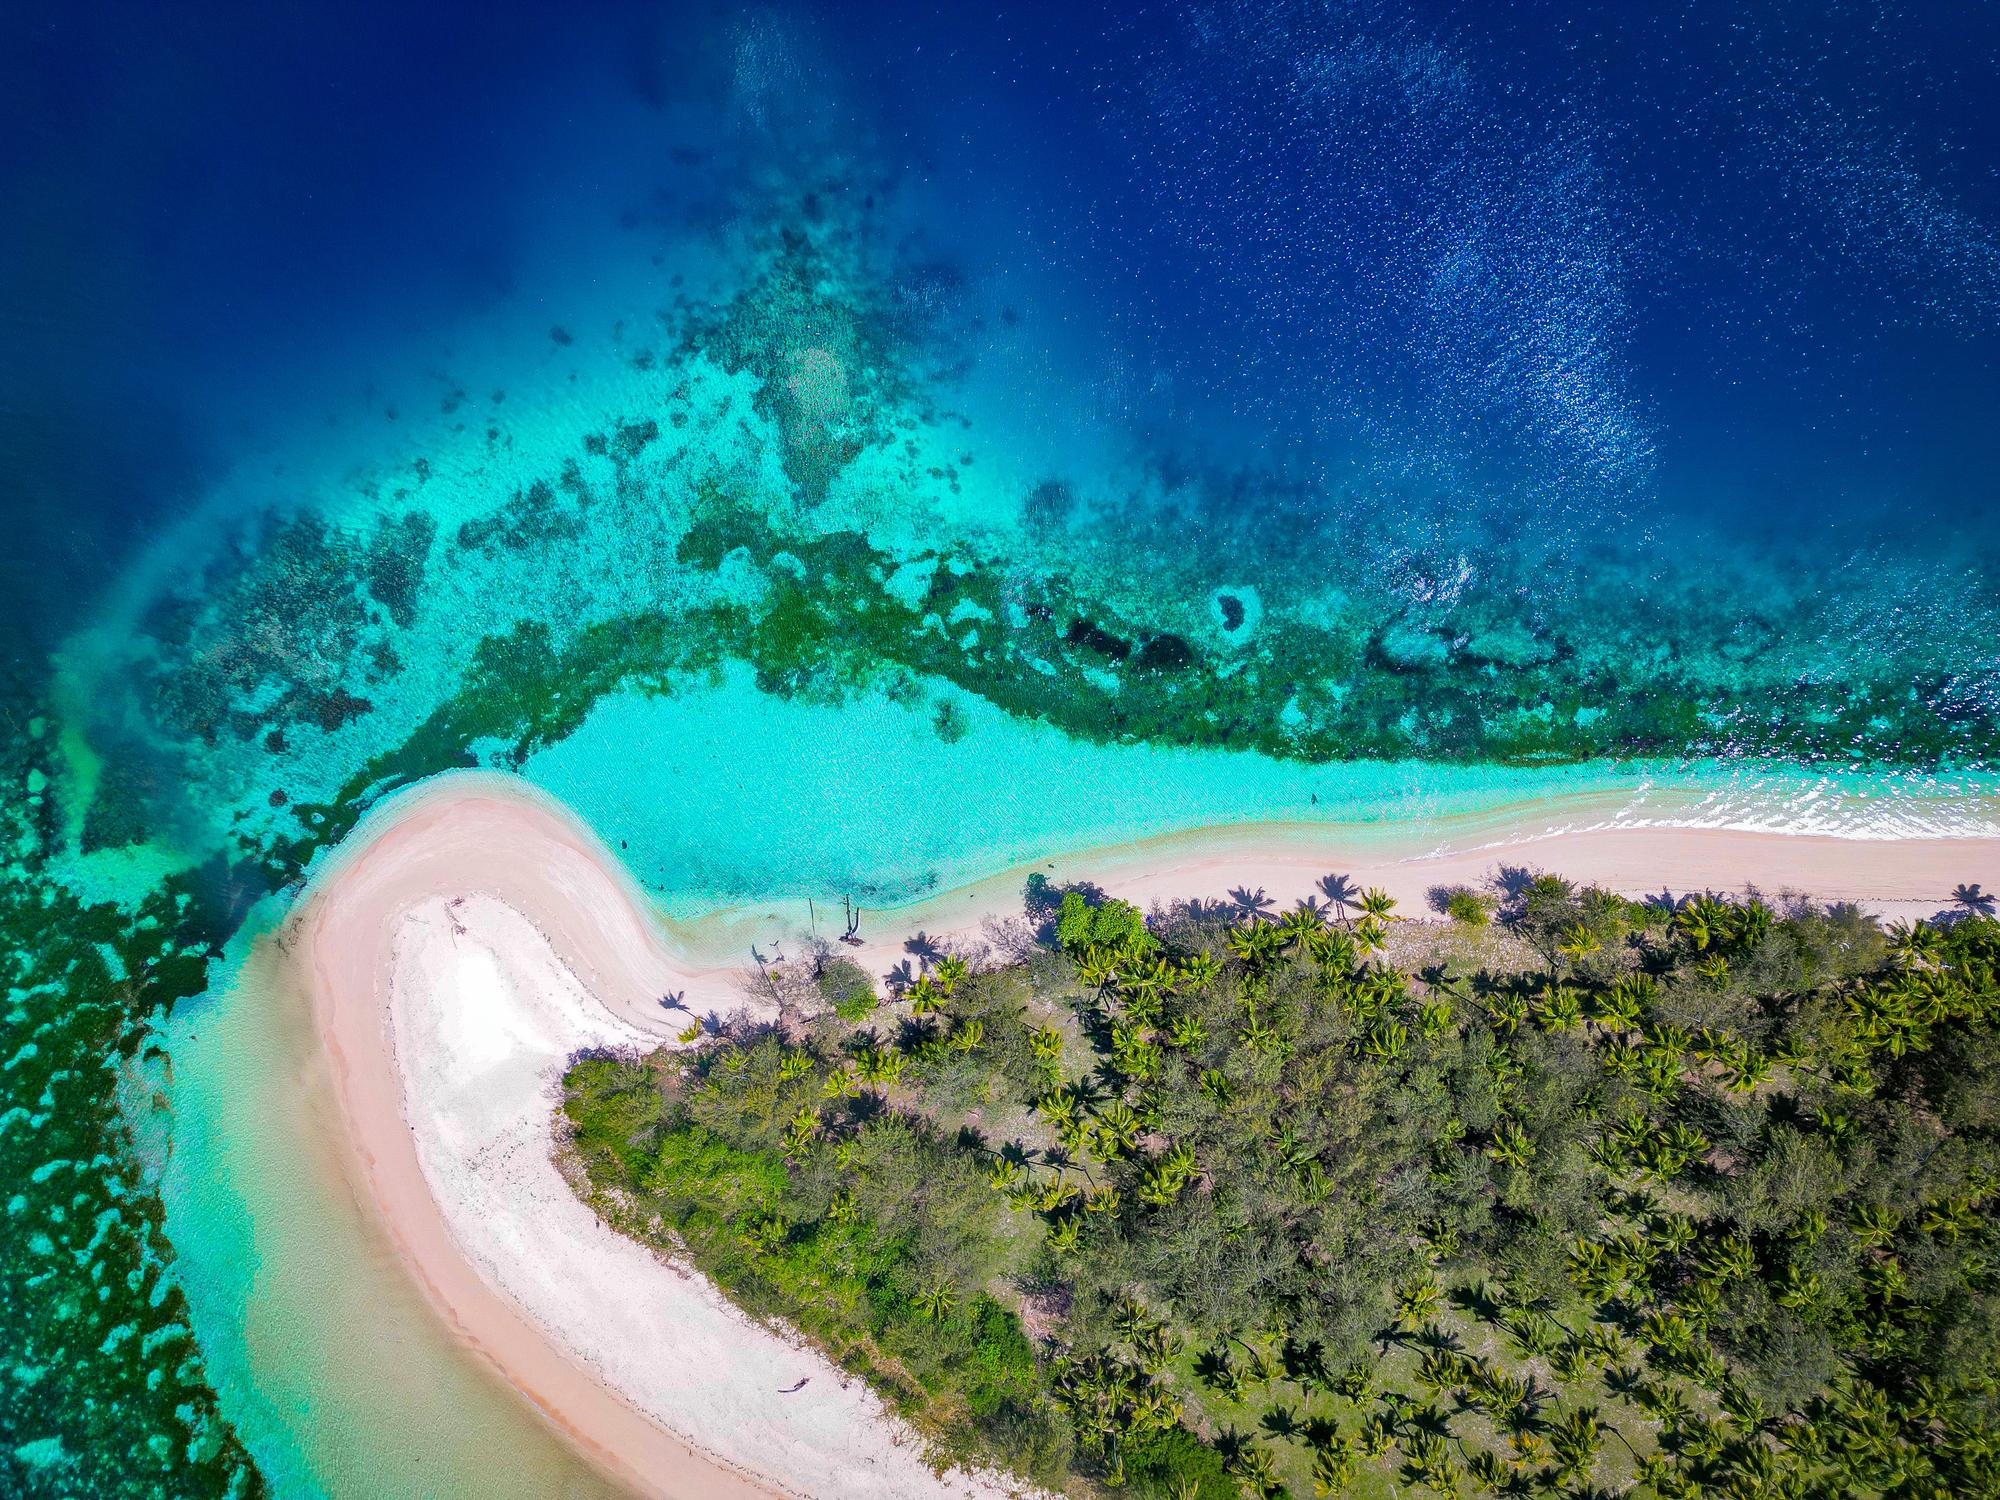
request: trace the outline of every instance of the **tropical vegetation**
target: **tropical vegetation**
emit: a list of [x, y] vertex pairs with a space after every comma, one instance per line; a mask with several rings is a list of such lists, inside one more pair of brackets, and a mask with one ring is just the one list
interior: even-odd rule
[[947, 1463], [997, 1464], [1057, 1490], [1174, 1496], [1472, 1494], [1976, 1495], [2000, 1488], [2000, 984], [2000, 922], [1978, 912], [1885, 928], [1850, 908], [1704, 896], [1645, 904], [1525, 873], [1487, 894], [1493, 925], [1408, 923], [1387, 896], [1330, 883], [1342, 906], [1184, 905], [1146, 915], [1088, 890], [1029, 889], [1036, 939], [1003, 962], [923, 948], [880, 1011], [843, 1019], [806, 974], [777, 985], [778, 1013], [711, 1022], [689, 1046], [576, 1064], [562, 1105], [584, 1192], [615, 1223], [688, 1259], [752, 1312], [796, 1327], [870, 1382]]

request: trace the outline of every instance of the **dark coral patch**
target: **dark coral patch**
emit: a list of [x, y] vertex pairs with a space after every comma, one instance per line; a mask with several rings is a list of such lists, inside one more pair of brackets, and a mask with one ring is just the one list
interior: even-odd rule
[[1142, 644], [1134, 661], [1135, 667], [1142, 671], [1167, 672], [1183, 670], [1193, 665], [1195, 658], [1194, 650], [1184, 638], [1171, 633], [1163, 633], [1148, 639]]
[[1130, 655], [1132, 647], [1130, 642], [1105, 630], [1086, 619], [1079, 618], [1071, 624], [1064, 637], [1069, 644], [1083, 646], [1110, 660], [1123, 661]]

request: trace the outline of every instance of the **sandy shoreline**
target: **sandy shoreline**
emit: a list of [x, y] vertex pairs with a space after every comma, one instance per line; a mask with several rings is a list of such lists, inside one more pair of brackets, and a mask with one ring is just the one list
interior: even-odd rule
[[[989, 1494], [1000, 1487], [963, 1476], [937, 1480], [867, 1392], [816, 1356], [748, 1323], [699, 1280], [678, 1275], [600, 1225], [570, 1193], [548, 1158], [553, 1077], [580, 1046], [650, 1046], [682, 1025], [657, 1000], [679, 990], [694, 1010], [736, 1009], [747, 993], [741, 965], [749, 939], [804, 927], [802, 905], [724, 914], [671, 943], [615, 857], [550, 800], [509, 778], [462, 774], [430, 782], [378, 808], [318, 872], [287, 927], [286, 945], [309, 992], [360, 1178], [409, 1272], [465, 1347], [497, 1370], [598, 1466], [639, 1493], [665, 1496]], [[1665, 828], [1600, 829], [1421, 855], [1359, 840], [1343, 860], [1342, 829], [1247, 825], [1056, 858], [866, 921], [856, 958], [879, 974], [901, 959], [908, 935], [976, 932], [988, 918], [1016, 916], [1026, 873], [1089, 880], [1138, 903], [1260, 889], [1282, 905], [1335, 871], [1388, 890], [1413, 914], [1432, 885], [1478, 882], [1501, 864], [1534, 864], [1638, 894], [1661, 889], [1797, 889], [1900, 917], [1943, 910], [1959, 881], [2000, 887], [2000, 838], [1883, 841]], [[805, 1391], [776, 1395], [805, 1374]]]
[[[1860, 838], [1692, 827], [1596, 825], [1518, 830], [1483, 817], [1429, 826], [1422, 836], [1403, 836], [1375, 825], [1331, 826], [1257, 822], [1185, 831], [1028, 862], [970, 884], [880, 913], [868, 913], [862, 932], [869, 955], [900, 952], [901, 942], [918, 932], [943, 933], [975, 930], [990, 914], [1018, 915], [1026, 877], [1038, 873], [1057, 883], [1085, 879], [1143, 907], [1180, 900], [1220, 900], [1239, 889], [1262, 890], [1280, 906], [1317, 893], [1320, 879], [1335, 872], [1395, 895], [1403, 916], [1429, 916], [1426, 896], [1434, 886], [1480, 885], [1508, 866], [1545, 869], [1637, 897], [1661, 892], [1804, 893], [1821, 900], [1854, 902], [1888, 921], [1932, 916], [1951, 907], [1953, 887], [1966, 882], [2000, 893], [2000, 837]], [[694, 923], [666, 923], [676, 950], [711, 969], [740, 963], [751, 942], [804, 935], [810, 919], [805, 901], [754, 904], [717, 911]], [[838, 928], [838, 909], [818, 905], [817, 929]]]
[[[552, 806], [518, 786], [467, 776], [401, 798], [338, 852], [292, 919], [286, 941], [309, 993], [362, 1179], [401, 1257], [449, 1326], [601, 1468], [639, 1494], [679, 1497], [825, 1493], [906, 1496], [1004, 1494], [964, 1476], [939, 1481], [864, 1386], [741, 1316], [701, 1280], [676, 1273], [600, 1223], [572, 1194], [551, 1160], [555, 1086], [568, 1057], [585, 1046], [655, 1046], [685, 1022], [656, 1003], [668, 991], [688, 991], [690, 1005], [739, 1006], [735, 978], [685, 968], [662, 946], [613, 858]], [[779, 1396], [805, 1376], [806, 1390]]]

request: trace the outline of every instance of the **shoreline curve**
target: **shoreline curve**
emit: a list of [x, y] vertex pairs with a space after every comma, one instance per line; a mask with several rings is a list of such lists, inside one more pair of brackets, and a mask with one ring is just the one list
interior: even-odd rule
[[[1004, 1494], [999, 1475], [931, 1475], [916, 1446], [859, 1383], [729, 1307], [714, 1290], [598, 1224], [609, 1243], [592, 1242], [574, 1216], [595, 1217], [574, 1195], [546, 1196], [557, 1171], [540, 1136], [551, 1125], [550, 1047], [658, 1045], [680, 1027], [657, 1002], [680, 990], [693, 1011], [737, 1010], [749, 1000], [745, 966], [720, 959], [772, 925], [803, 932], [789, 905], [733, 911], [669, 934], [617, 856], [556, 801], [517, 778], [469, 771], [431, 779], [383, 801], [317, 868], [284, 927], [283, 943], [309, 996], [357, 1176], [407, 1271], [468, 1354], [492, 1368], [595, 1466], [637, 1494], [671, 1497], [808, 1494]], [[857, 959], [878, 975], [900, 959], [913, 933], [977, 935], [985, 922], [1019, 915], [1022, 878], [1087, 879], [1141, 906], [1252, 887], [1286, 903], [1335, 870], [1386, 889], [1414, 913], [1429, 886], [1476, 881], [1500, 864], [1533, 863], [1636, 895], [1662, 889], [1795, 890], [1904, 918], [1942, 910], [1959, 881], [2000, 887], [2000, 838], [1870, 839], [1674, 827], [1598, 828], [1497, 841], [1489, 827], [1471, 847], [1410, 853], [1333, 825], [1250, 825], [1185, 832], [1036, 862], [871, 919]], [[593, 1290], [658, 1314], [706, 1353], [695, 1367], [725, 1389], [675, 1393], [603, 1342], [587, 1273], [600, 1277]], [[560, 1215], [598, 1262], [564, 1266], [586, 1284], [571, 1291], [523, 1280], [521, 1246], [498, 1243], [475, 1214], [512, 1210], [515, 1228]], [[824, 1375], [808, 1403], [757, 1401], [778, 1383], [745, 1380], [760, 1360]], [[467, 1057], [494, 1068], [507, 1096], [498, 1106], [464, 1091]], [[569, 1031], [520, 1006], [526, 989], [569, 1018]]]

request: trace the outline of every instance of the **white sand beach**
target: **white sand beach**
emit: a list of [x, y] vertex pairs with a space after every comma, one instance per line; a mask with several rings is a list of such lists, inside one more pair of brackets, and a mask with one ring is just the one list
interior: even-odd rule
[[575, 1197], [553, 1162], [553, 1111], [567, 1059], [586, 1047], [654, 1047], [682, 1024], [655, 1003], [668, 990], [687, 990], [691, 1006], [741, 1003], [730, 977], [687, 971], [661, 945], [611, 857], [554, 810], [522, 790], [463, 778], [402, 801], [345, 849], [299, 910], [289, 944], [304, 972], [362, 1173], [395, 1244], [439, 1311], [459, 1335], [599, 1464], [641, 1494], [676, 1497], [796, 1494], [900, 1497], [1005, 1495], [1009, 1486], [930, 1472], [913, 1437], [886, 1416], [873, 1394], [820, 1356], [748, 1321], [702, 1280], [670, 1267], [604, 1225]]
[[[747, 1320], [706, 1284], [606, 1228], [571, 1192], [554, 1162], [553, 1112], [566, 1060], [586, 1047], [651, 1048], [686, 1023], [658, 1002], [674, 991], [697, 1013], [746, 1005], [746, 956], [718, 963], [717, 946], [749, 920], [723, 925], [687, 950], [670, 939], [612, 853], [550, 799], [509, 778], [470, 774], [441, 778], [389, 800], [318, 870], [285, 935], [326, 1050], [359, 1181], [414, 1279], [471, 1356], [485, 1360], [607, 1474], [643, 1495], [981, 1496], [1008, 1493], [995, 1476], [933, 1475], [914, 1439], [823, 1357]], [[1886, 916], [1926, 915], [1946, 907], [1958, 882], [2000, 886], [2000, 839], [1870, 841], [1666, 828], [1603, 830], [1434, 853], [1360, 844], [1343, 860], [1340, 831], [1249, 825], [1059, 858], [867, 922], [856, 958], [879, 975], [904, 957], [903, 940], [921, 928], [940, 939], [1019, 914], [1022, 880], [1031, 868], [1058, 880], [1087, 879], [1140, 904], [1251, 889], [1286, 904], [1333, 871], [1388, 890], [1414, 915], [1430, 887], [1483, 880], [1499, 865], [1531, 864], [1640, 895], [1670, 889], [1797, 891], [1859, 903]]]

